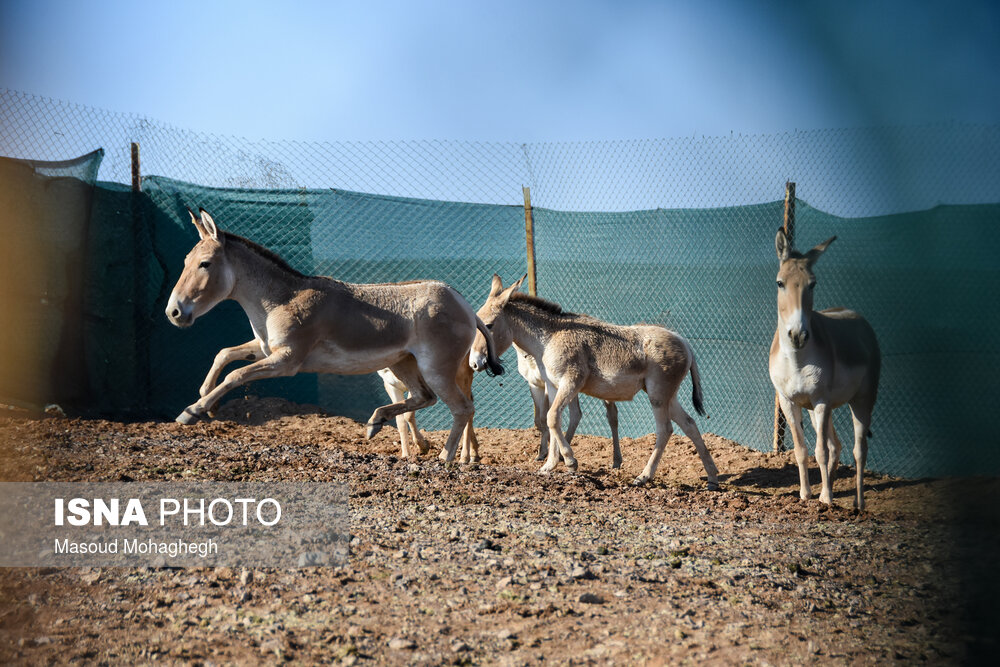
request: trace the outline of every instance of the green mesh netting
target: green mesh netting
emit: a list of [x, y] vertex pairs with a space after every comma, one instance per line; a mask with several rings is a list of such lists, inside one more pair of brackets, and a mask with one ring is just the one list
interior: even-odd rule
[[[5, 209], [22, 213], [4, 216], [4, 231], [47, 239], [66, 220], [88, 220], [84, 244], [75, 231], [73, 250], [51, 259], [45, 285], [68, 285], [65, 259], [84, 246], [88, 250], [76, 293], [49, 288], [48, 294], [83, 304], [77, 361], [47, 353], [48, 376], [84, 378], [64, 385], [44, 379], [4, 387], [17, 398], [40, 401], [75, 396], [79, 405], [102, 413], [145, 413], [171, 418], [192, 402], [218, 348], [243, 343], [253, 336], [238, 305], [225, 302], [187, 331], [170, 326], [163, 313], [168, 295], [197, 236], [185, 208], [205, 207], [222, 227], [272, 248], [300, 270], [362, 283], [435, 277], [456, 286], [476, 309], [485, 297], [494, 271], [508, 283], [525, 273], [524, 214], [520, 206], [468, 204], [315, 189], [251, 190], [210, 188], [158, 177], [145, 177], [140, 195], [104, 182], [68, 204], [51, 179], [22, 162], [3, 161]], [[995, 339], [998, 315], [990, 302], [1000, 283], [1000, 205], [941, 206], [925, 211], [873, 218], [838, 218], [798, 202], [796, 245], [804, 250], [834, 234], [839, 237], [817, 264], [817, 308], [844, 304], [866, 315], [878, 334], [884, 356], [868, 468], [901, 476], [1000, 473], [1000, 450], [984, 424], [999, 365]], [[761, 450], [771, 447], [773, 392], [767, 373], [767, 353], [776, 320], [774, 234], [782, 218], [781, 202], [739, 207], [595, 213], [534, 209], [539, 293], [568, 309], [621, 323], [660, 322], [690, 339], [702, 370], [709, 420], [700, 420], [700, 427]], [[259, 382], [248, 390], [321, 405], [330, 412], [364, 420], [387, 399], [377, 377], [306, 376]], [[501, 378], [476, 377], [476, 424], [494, 427], [530, 427], [533, 407], [511, 351], [503, 358], [509, 374]], [[61, 316], [50, 327], [45, 310], [26, 308], [10, 301], [28, 294], [39, 303], [43, 295], [10, 288], [38, 267], [23, 264], [27, 253], [7, 251], [4, 316], [28, 331], [64, 331]], [[621, 407], [621, 435], [632, 438], [651, 432], [653, 424], [647, 400], [642, 396]], [[581, 432], [607, 435], [603, 406], [585, 396]], [[419, 414], [423, 429], [447, 428], [451, 418], [440, 404]], [[844, 408], [834, 421], [847, 445], [852, 426]], [[681, 390], [681, 402], [690, 408], [690, 381]], [[49, 216], [46, 226], [27, 222]]]

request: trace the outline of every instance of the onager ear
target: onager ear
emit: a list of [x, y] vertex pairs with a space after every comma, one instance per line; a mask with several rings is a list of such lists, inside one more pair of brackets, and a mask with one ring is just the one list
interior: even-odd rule
[[190, 216], [192, 224], [195, 226], [201, 240], [205, 239], [208, 234], [198, 218], [190, 208], [187, 208], [188, 212]]
[[209, 237], [218, 242], [221, 242], [220, 235], [220, 231], [210, 214], [203, 209], [200, 209], [200, 213], [201, 223], [208, 237]]
[[520, 288], [527, 275], [527, 273], [517, 281], [502, 291], [500, 298], [502, 305], [506, 305], [513, 294], [517, 292]]
[[791, 253], [791, 245], [783, 229], [779, 227], [775, 240], [775, 245], [778, 258], [783, 262], [788, 259]]
[[494, 297], [498, 295], [503, 289], [502, 281], [498, 274], [494, 273], [491, 284], [491, 289], [489, 295], [490, 297]]
[[809, 265], [814, 264], [827, 248], [837, 237], [833, 236], [822, 243], [816, 246], [806, 253], [806, 257]]

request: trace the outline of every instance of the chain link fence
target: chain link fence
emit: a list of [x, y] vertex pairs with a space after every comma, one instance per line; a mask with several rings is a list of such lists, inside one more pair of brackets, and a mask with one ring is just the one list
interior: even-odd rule
[[[702, 371], [709, 414], [701, 427], [757, 449], [771, 448], [774, 394], [767, 373], [767, 353], [776, 320], [774, 234], [781, 222], [785, 181], [798, 183], [797, 244], [805, 249], [836, 233], [839, 238], [818, 264], [817, 308], [843, 304], [861, 311], [878, 331], [883, 352], [883, 376], [868, 467], [906, 476], [1000, 472], [1000, 453], [982, 418], [999, 369], [995, 309], [978, 303], [999, 286], [996, 253], [1000, 246], [1000, 126], [952, 125], [582, 143], [525, 144], [431, 141], [312, 143], [219, 137], [171, 127], [133, 115], [108, 112], [9, 91], [0, 91], [0, 155], [58, 161], [102, 148], [105, 152], [91, 216], [92, 279], [128, 301], [113, 317], [109, 298], [90, 316], [110, 323], [96, 347], [128, 346], [131, 362], [109, 361], [100, 408], [146, 410], [170, 418], [193, 400], [216, 351], [252, 337], [238, 306], [226, 303], [189, 331], [169, 327], [161, 310], [195, 236], [184, 208], [206, 207], [223, 227], [271, 247], [299, 270], [361, 283], [435, 277], [454, 285], [475, 308], [484, 300], [494, 271], [510, 283], [526, 271], [522, 185], [532, 193], [539, 294], [571, 310], [622, 323], [649, 322], [670, 326], [691, 340]], [[377, 377], [312, 377], [260, 382], [250, 390], [318, 403], [332, 412], [364, 420], [385, 399]], [[508, 376], [475, 379], [478, 425], [526, 428], [533, 422], [530, 399], [510, 351], [504, 359]], [[620, 407], [622, 436], [637, 437], [653, 430], [648, 403], [641, 397]], [[601, 403], [585, 398], [582, 431], [607, 436]], [[141, 144], [143, 194], [130, 194], [132, 141]], [[443, 405], [420, 412], [422, 428], [444, 428], [451, 422]], [[835, 422], [843, 435], [852, 432], [846, 408]]]

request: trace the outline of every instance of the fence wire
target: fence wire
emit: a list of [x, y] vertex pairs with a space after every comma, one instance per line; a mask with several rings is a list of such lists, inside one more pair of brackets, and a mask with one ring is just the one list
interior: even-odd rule
[[[93, 224], [104, 230], [103, 247], [114, 244], [107, 229], [138, 224], [134, 237], [151, 259], [134, 271], [137, 322], [121, 330], [136, 351], [132, 397], [165, 417], [191, 403], [216, 350], [252, 337], [238, 306], [227, 303], [188, 333], [171, 329], [161, 314], [166, 295], [195, 236], [184, 207], [206, 207], [223, 227], [273, 248], [299, 270], [362, 283], [433, 277], [451, 283], [478, 308], [496, 271], [509, 283], [526, 271], [522, 185], [531, 188], [540, 294], [570, 309], [621, 323], [652, 322], [670, 326], [691, 340], [702, 370], [710, 419], [701, 427], [758, 449], [770, 448], [774, 397], [767, 373], [767, 351], [775, 325], [773, 233], [781, 223], [785, 182], [798, 183], [798, 245], [806, 248], [832, 235], [840, 236], [818, 266], [818, 306], [847, 305], [865, 313], [879, 334], [883, 350], [883, 378], [869, 468], [908, 476], [1000, 471], [1000, 454], [980, 415], [999, 365], [994, 311], [980, 311], [964, 296], [997, 288], [998, 210], [1000, 199], [1000, 126], [945, 125], [578, 143], [510, 143], [427, 141], [310, 143], [217, 136], [175, 128], [154, 120], [0, 90], [0, 155], [37, 160], [63, 160], [104, 148]], [[263, 382], [251, 390], [317, 402], [333, 412], [363, 419], [384, 400], [378, 378], [321, 378]], [[482, 426], [530, 427], [531, 403], [511, 352], [503, 359], [511, 374], [500, 381], [476, 379], [477, 423]], [[653, 430], [648, 404], [641, 398], [622, 406], [622, 435], [635, 438]], [[119, 184], [131, 183], [130, 143], [141, 144], [143, 202], [138, 215]], [[601, 404], [585, 399], [582, 431], [607, 436]], [[422, 427], [445, 428], [450, 421], [443, 405], [421, 412]], [[955, 324], [955, 316], [974, 318], [988, 334], [979, 339]], [[934, 414], [943, 408], [964, 420], [958, 435]], [[852, 431], [845, 409], [836, 424], [844, 436]]]

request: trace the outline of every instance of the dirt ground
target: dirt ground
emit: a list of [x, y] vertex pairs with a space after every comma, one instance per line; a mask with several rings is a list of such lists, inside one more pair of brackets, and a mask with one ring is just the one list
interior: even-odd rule
[[[479, 429], [483, 464], [443, 466], [433, 452], [416, 463], [400, 459], [396, 431], [388, 427], [371, 442], [363, 438], [363, 425], [271, 399], [230, 402], [215, 421], [189, 426], [160, 422], [128, 423], [0, 413], [0, 479], [7, 481], [128, 481], [132, 480], [347, 481], [350, 491], [351, 555], [344, 566], [299, 569], [43, 568], [0, 570], [0, 662], [30, 664], [249, 663], [426, 664], [879, 664], [995, 664], [1000, 543], [1000, 480], [905, 480], [866, 474], [868, 511], [851, 511], [852, 470], [840, 471], [834, 508], [799, 499], [793, 455], [759, 453], [710, 434], [705, 439], [721, 473], [722, 491], [708, 492], [701, 465], [688, 439], [673, 436], [654, 481], [643, 489], [630, 486], [651, 452], [653, 436], [623, 440], [624, 469], [612, 471], [610, 440], [583, 435], [572, 442], [580, 463], [579, 473], [536, 474], [537, 432]], [[439, 447], [447, 434], [429, 433]]]

